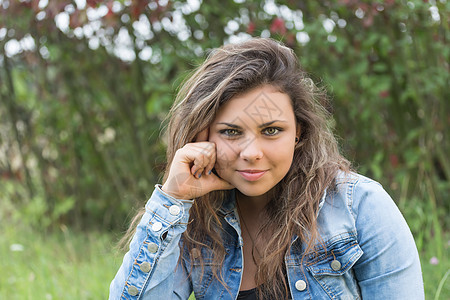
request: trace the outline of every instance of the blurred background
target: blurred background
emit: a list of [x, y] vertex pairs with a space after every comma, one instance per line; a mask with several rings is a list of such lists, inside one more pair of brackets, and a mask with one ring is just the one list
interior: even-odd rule
[[343, 0], [334, 1], [210, 0], [169, 1], [165, 0], [74, 0], [0, 0], [0, 270], [0, 299], [103, 299], [107, 297], [109, 284], [120, 264], [123, 253], [115, 247], [137, 209], [143, 206], [161, 177], [164, 166], [164, 140], [161, 136], [162, 122], [171, 105], [179, 85], [192, 69], [203, 61], [210, 49], [256, 36], [269, 37], [282, 41], [296, 52], [302, 65], [318, 85], [327, 89], [331, 100], [326, 106], [335, 116], [334, 127], [344, 153], [353, 163], [357, 171], [382, 183], [401, 209], [413, 233], [421, 256], [427, 299], [450, 299], [449, 226], [450, 166], [448, 129], [450, 124], [449, 29], [450, 3], [445, 0], [377, 1]]

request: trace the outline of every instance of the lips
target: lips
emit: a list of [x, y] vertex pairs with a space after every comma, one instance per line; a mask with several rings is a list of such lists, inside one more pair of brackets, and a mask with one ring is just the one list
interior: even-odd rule
[[268, 170], [258, 170], [251, 169], [247, 170], [238, 170], [239, 174], [245, 179], [249, 181], [255, 181], [261, 178], [267, 171]]

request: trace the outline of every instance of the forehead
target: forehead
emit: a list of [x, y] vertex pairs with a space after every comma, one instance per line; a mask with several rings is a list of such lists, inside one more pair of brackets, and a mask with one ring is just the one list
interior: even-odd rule
[[272, 121], [272, 120], [281, 119], [288, 121], [295, 120], [294, 114], [290, 97], [286, 94], [281, 92], [273, 86], [267, 85], [250, 90], [243, 94], [236, 96], [221, 106], [215, 120], [217, 122], [225, 121], [230, 122], [236, 119], [250, 121], [253, 123], [259, 124]]

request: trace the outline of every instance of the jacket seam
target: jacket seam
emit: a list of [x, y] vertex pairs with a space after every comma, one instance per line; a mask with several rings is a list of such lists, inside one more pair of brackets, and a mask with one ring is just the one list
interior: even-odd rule
[[339, 254], [344, 252], [348, 250], [350, 248], [356, 245], [359, 245], [355, 242], [349, 245], [345, 248], [337, 251], [331, 251], [329, 252], [325, 255], [320, 256], [316, 259], [307, 263], [306, 262], [306, 266], [310, 266], [316, 263], [324, 260], [332, 256], [332, 254], [330, 255], [331, 252]]

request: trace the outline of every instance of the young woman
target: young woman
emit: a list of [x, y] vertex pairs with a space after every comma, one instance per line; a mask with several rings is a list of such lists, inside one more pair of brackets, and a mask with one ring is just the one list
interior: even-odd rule
[[392, 200], [378, 183], [350, 171], [349, 162], [339, 154], [336, 140], [327, 125], [328, 114], [320, 104], [324, 97], [298, 65], [298, 59], [290, 49], [270, 39], [253, 39], [243, 43], [225, 46], [214, 51], [182, 87], [171, 111], [168, 129], [167, 167], [162, 185], [157, 185], [142, 214], [137, 217], [139, 221], [127, 253], [119, 270], [110, 287], [110, 299], [188, 299], [192, 291], [198, 299], [424, 299], [423, 286], [418, 253], [408, 226]]

